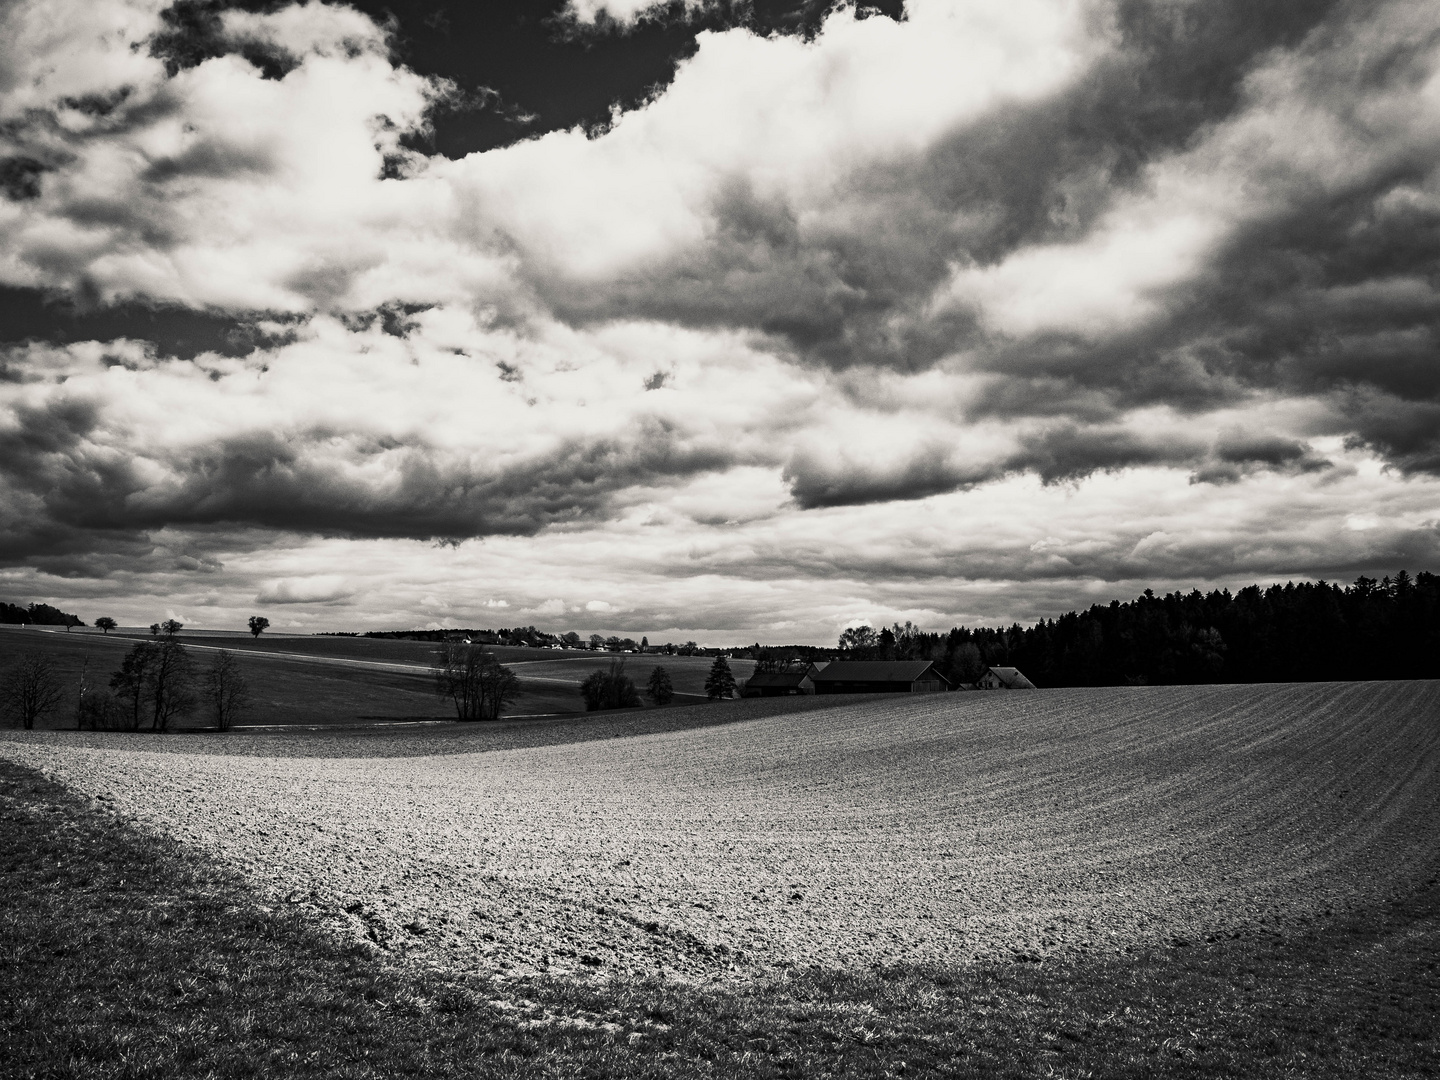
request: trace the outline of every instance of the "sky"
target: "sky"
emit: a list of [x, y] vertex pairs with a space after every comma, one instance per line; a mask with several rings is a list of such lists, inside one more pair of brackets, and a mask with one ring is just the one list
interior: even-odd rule
[[780, 0], [308, 3], [0, 0], [0, 597], [143, 625], [172, 616], [193, 627], [241, 628], [252, 613], [289, 632], [513, 625], [707, 642], [832, 643], [845, 626], [911, 621], [929, 630], [1030, 621], [1136, 593], [1440, 569], [1440, 4], [1410, 0], [913, 0], [861, 7]]

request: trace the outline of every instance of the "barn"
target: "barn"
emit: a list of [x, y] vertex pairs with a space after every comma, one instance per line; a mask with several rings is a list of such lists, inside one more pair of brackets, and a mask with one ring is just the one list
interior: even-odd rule
[[812, 664], [802, 668], [789, 668], [779, 671], [757, 671], [746, 681], [741, 691], [741, 697], [770, 697], [809, 694], [816, 692], [812, 677], [817, 669]]
[[927, 692], [938, 692], [953, 689], [951, 682], [928, 661], [841, 661], [830, 662], [812, 677], [816, 694]]
[[1012, 667], [999, 667], [993, 666], [988, 668], [977, 684], [978, 689], [1036, 689], [1035, 685], [1016, 668]]

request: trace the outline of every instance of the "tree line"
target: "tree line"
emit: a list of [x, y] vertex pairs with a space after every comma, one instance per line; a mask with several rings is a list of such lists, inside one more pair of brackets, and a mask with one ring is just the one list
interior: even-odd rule
[[1176, 592], [1158, 596], [1148, 589], [1133, 601], [1097, 605], [1023, 627], [1017, 623], [1008, 628], [956, 627], [945, 633], [927, 633], [908, 623], [878, 630], [866, 626], [848, 628], [839, 638], [838, 655], [856, 659], [931, 659], [946, 676], [963, 683], [976, 681], [988, 666], [1015, 666], [1040, 687], [1163, 684], [1285, 682], [1440, 678], [1440, 576], [1402, 571], [1378, 580], [1362, 576], [1348, 587], [1322, 581], [1246, 587], [1233, 594], [1227, 590]]
[[21, 625], [42, 625], [72, 627], [85, 626], [84, 622], [76, 615], [62, 611], [45, 603], [31, 603], [25, 607], [0, 601], [0, 624]]

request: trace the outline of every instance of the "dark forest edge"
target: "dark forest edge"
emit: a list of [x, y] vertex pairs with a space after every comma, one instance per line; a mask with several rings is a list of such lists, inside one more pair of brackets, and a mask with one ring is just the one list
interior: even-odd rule
[[1424, 571], [1412, 577], [1404, 570], [1378, 581], [1363, 576], [1347, 587], [1322, 581], [1246, 587], [1233, 594], [1226, 590], [1155, 595], [1149, 590], [1132, 602], [1113, 601], [1028, 627], [953, 629], [947, 633], [927, 633], [908, 624], [875, 631], [868, 627], [850, 628], [840, 638], [842, 654], [853, 659], [928, 659], [952, 679], [970, 683], [990, 665], [1016, 666], [1040, 687], [1335, 681], [1440, 678], [1440, 577]]
[[[601, 635], [551, 634], [528, 627], [505, 630], [430, 630], [371, 632], [364, 636], [443, 641], [460, 636], [480, 644], [545, 646], [623, 652], [750, 657], [763, 669], [832, 658], [930, 660], [954, 683], [972, 683], [991, 665], [1018, 667], [1039, 687], [1329, 681], [1440, 678], [1440, 577], [1423, 571], [1413, 576], [1403, 570], [1378, 580], [1362, 576], [1347, 586], [1322, 581], [1248, 586], [1233, 594], [1227, 589], [1156, 595], [1150, 590], [1130, 602], [1113, 601], [1023, 627], [956, 627], [946, 632], [927, 632], [909, 623], [880, 629], [864, 626], [847, 628], [834, 648], [795, 645], [785, 646], [700, 647], [693, 643], [657, 645]], [[0, 623], [82, 626], [79, 618], [44, 604], [0, 604]]]

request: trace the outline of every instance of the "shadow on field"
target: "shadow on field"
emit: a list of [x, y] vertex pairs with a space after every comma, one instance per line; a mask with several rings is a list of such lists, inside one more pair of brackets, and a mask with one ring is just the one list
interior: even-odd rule
[[453, 719], [416, 716], [394, 717], [360, 726], [334, 723], [311, 726], [287, 724], [273, 726], [241, 725], [226, 733], [199, 730], [164, 733], [106, 733], [63, 731], [44, 737], [64, 740], [64, 745], [209, 754], [273, 757], [417, 757], [513, 750], [691, 730], [822, 709], [860, 708], [890, 695], [859, 695], [843, 697], [796, 697], [682, 704], [665, 707], [461, 723]]
[[1435, 1070], [1440, 1002], [1440, 886], [1436, 882], [1361, 919], [1337, 921], [1306, 934], [1163, 949], [1121, 959], [1064, 964], [998, 964], [948, 970], [809, 971], [748, 988], [698, 989], [658, 982], [485, 981], [414, 967], [322, 934], [299, 908], [268, 906], [231, 873], [60, 788], [35, 772], [0, 761], [0, 1043], [5, 1077], [459, 1077], [955, 1076], [1401, 1077]]

